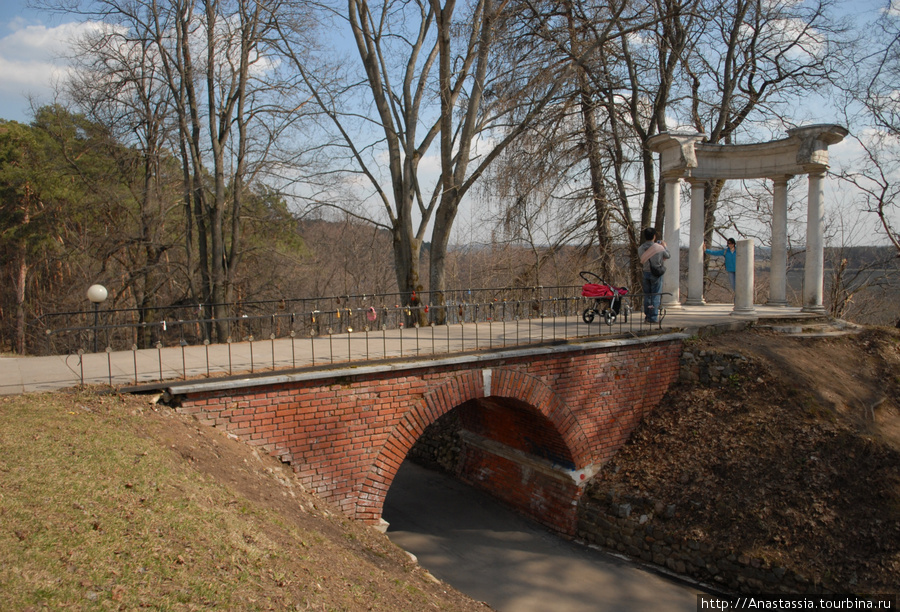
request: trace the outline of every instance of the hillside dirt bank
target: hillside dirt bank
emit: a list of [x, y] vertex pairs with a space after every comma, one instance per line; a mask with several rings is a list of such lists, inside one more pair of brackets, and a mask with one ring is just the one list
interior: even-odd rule
[[896, 329], [870, 328], [857, 335], [822, 338], [789, 337], [762, 331], [739, 332], [689, 341], [684, 350], [698, 355], [723, 354], [735, 365], [718, 372], [718, 380], [697, 380], [687, 371], [671, 389], [657, 410], [650, 414], [586, 492], [586, 496], [653, 501], [666, 534], [730, 550], [742, 562], [752, 559], [793, 571], [827, 591], [866, 593], [895, 593], [900, 591], [900, 334]]
[[[13, 609], [95, 606], [113, 609], [168, 608], [390, 610], [485, 610], [484, 606], [431, 577], [382, 534], [347, 519], [298, 486], [290, 468], [220, 432], [148, 401], [148, 396], [120, 396], [74, 391], [0, 398], [0, 585]], [[858, 335], [822, 339], [796, 338], [753, 331], [688, 341], [686, 351], [742, 356], [715, 380], [677, 383], [585, 493], [613, 490], [619, 498], [653, 499], [664, 511], [665, 530], [688, 539], [729, 547], [739, 556], [779, 565], [837, 592], [898, 593], [900, 584], [900, 331], [870, 328]]]

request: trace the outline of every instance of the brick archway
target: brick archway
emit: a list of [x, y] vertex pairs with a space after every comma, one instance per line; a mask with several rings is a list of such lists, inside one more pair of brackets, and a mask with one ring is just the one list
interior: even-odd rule
[[556, 431], [565, 444], [576, 466], [576, 472], [583, 481], [575, 486], [583, 486], [593, 474], [592, 464], [595, 459], [590, 442], [575, 413], [553, 389], [536, 377], [521, 371], [504, 367], [461, 372], [429, 391], [404, 415], [383, 447], [361, 487], [357, 504], [357, 517], [368, 522], [380, 521], [385, 498], [400, 466], [412, 447], [427, 427], [452, 410], [470, 401], [489, 398], [497, 398], [516, 401], [532, 408], [541, 414]]
[[[190, 383], [168, 389], [169, 400], [183, 412], [195, 414], [203, 423], [220, 427], [292, 465], [304, 486], [337, 506], [349, 516], [373, 524], [380, 520], [383, 502], [394, 476], [414, 443], [429, 424], [461, 404], [468, 404], [484, 428], [464, 429], [467, 471], [460, 477], [506, 497], [507, 501], [559, 531], [572, 534], [575, 507], [582, 487], [622, 445], [648, 409], [656, 405], [677, 373], [683, 334], [666, 336], [554, 345], [438, 359], [323, 370], [231, 380]], [[528, 433], [527, 435], [497, 436], [498, 425]]]

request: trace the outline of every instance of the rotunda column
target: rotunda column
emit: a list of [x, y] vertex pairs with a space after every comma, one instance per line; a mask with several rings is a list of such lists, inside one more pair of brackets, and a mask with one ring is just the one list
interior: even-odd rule
[[780, 307], [788, 306], [786, 289], [787, 255], [787, 185], [791, 175], [774, 178], [773, 205], [771, 252], [769, 280], [769, 294], [768, 305]]
[[734, 307], [732, 314], [738, 316], [751, 316], [755, 314], [754, 299], [754, 287], [755, 283], [754, 270], [755, 266], [754, 243], [751, 239], [737, 240], [736, 247], [736, 283]]
[[824, 281], [824, 184], [825, 170], [818, 168], [809, 171], [807, 229], [803, 292], [803, 301], [802, 312], [825, 314], [825, 310], [823, 305]]
[[688, 255], [688, 292], [685, 305], [701, 305], [705, 304], [703, 293], [703, 262], [704, 252], [703, 248], [705, 211], [704, 210], [704, 181], [690, 181], [691, 187], [691, 202], [690, 241]]
[[664, 179], [665, 201], [665, 217], [663, 239], [671, 256], [667, 263], [667, 270], [663, 278], [661, 307], [670, 310], [681, 308], [680, 297], [680, 234], [681, 230], [680, 203], [681, 181], [678, 177]]

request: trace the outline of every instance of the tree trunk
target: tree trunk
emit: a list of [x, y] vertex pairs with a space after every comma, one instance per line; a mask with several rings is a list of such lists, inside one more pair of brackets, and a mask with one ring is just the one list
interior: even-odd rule
[[580, 95], [580, 101], [585, 133], [585, 137], [590, 174], [591, 193], [595, 218], [595, 227], [599, 252], [598, 263], [598, 275], [607, 282], [613, 282], [616, 273], [611, 232], [609, 202], [604, 182], [598, 132], [594, 110], [589, 94], [584, 88], [587, 84], [583, 76], [583, 69], [579, 68], [579, 78], [582, 88]]
[[[705, 183], [704, 190], [704, 241], [709, 249], [713, 243], [713, 235], [715, 228], [715, 217], [720, 194], [725, 182], [724, 180], [713, 180]], [[708, 272], [710, 257], [704, 254], [703, 277], [704, 275], [704, 291], [708, 290], [709, 283]]]
[[434, 315], [435, 324], [446, 324], [446, 312], [444, 306], [446, 302], [444, 294], [446, 279], [446, 257], [449, 244], [450, 233], [457, 208], [443, 203], [437, 212], [432, 237], [429, 267], [430, 273], [429, 280], [433, 298], [440, 307]]
[[18, 354], [24, 355], [26, 351], [26, 337], [25, 292], [28, 267], [24, 248], [20, 248], [16, 282], [16, 326], [15, 349]]
[[395, 272], [402, 305], [416, 308], [416, 310], [410, 310], [410, 314], [405, 316], [406, 325], [411, 326], [416, 324], [423, 326], [427, 324], [427, 319], [423, 310], [418, 308], [421, 304], [421, 294], [423, 290], [420, 273], [421, 242], [410, 235], [409, 228], [395, 227], [393, 231], [392, 249], [394, 254]]

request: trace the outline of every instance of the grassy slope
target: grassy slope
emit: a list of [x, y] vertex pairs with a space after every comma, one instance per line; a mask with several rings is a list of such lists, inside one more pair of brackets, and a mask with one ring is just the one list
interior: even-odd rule
[[164, 408], [157, 410], [144, 398], [105, 396], [83, 392], [0, 398], [0, 590], [3, 609], [22, 610], [44, 606], [67, 609], [137, 609], [143, 607], [165, 610], [221, 609], [262, 610], [476, 610], [485, 608], [432, 579], [379, 533], [341, 518], [299, 488], [287, 468], [216, 431], [206, 430]]

